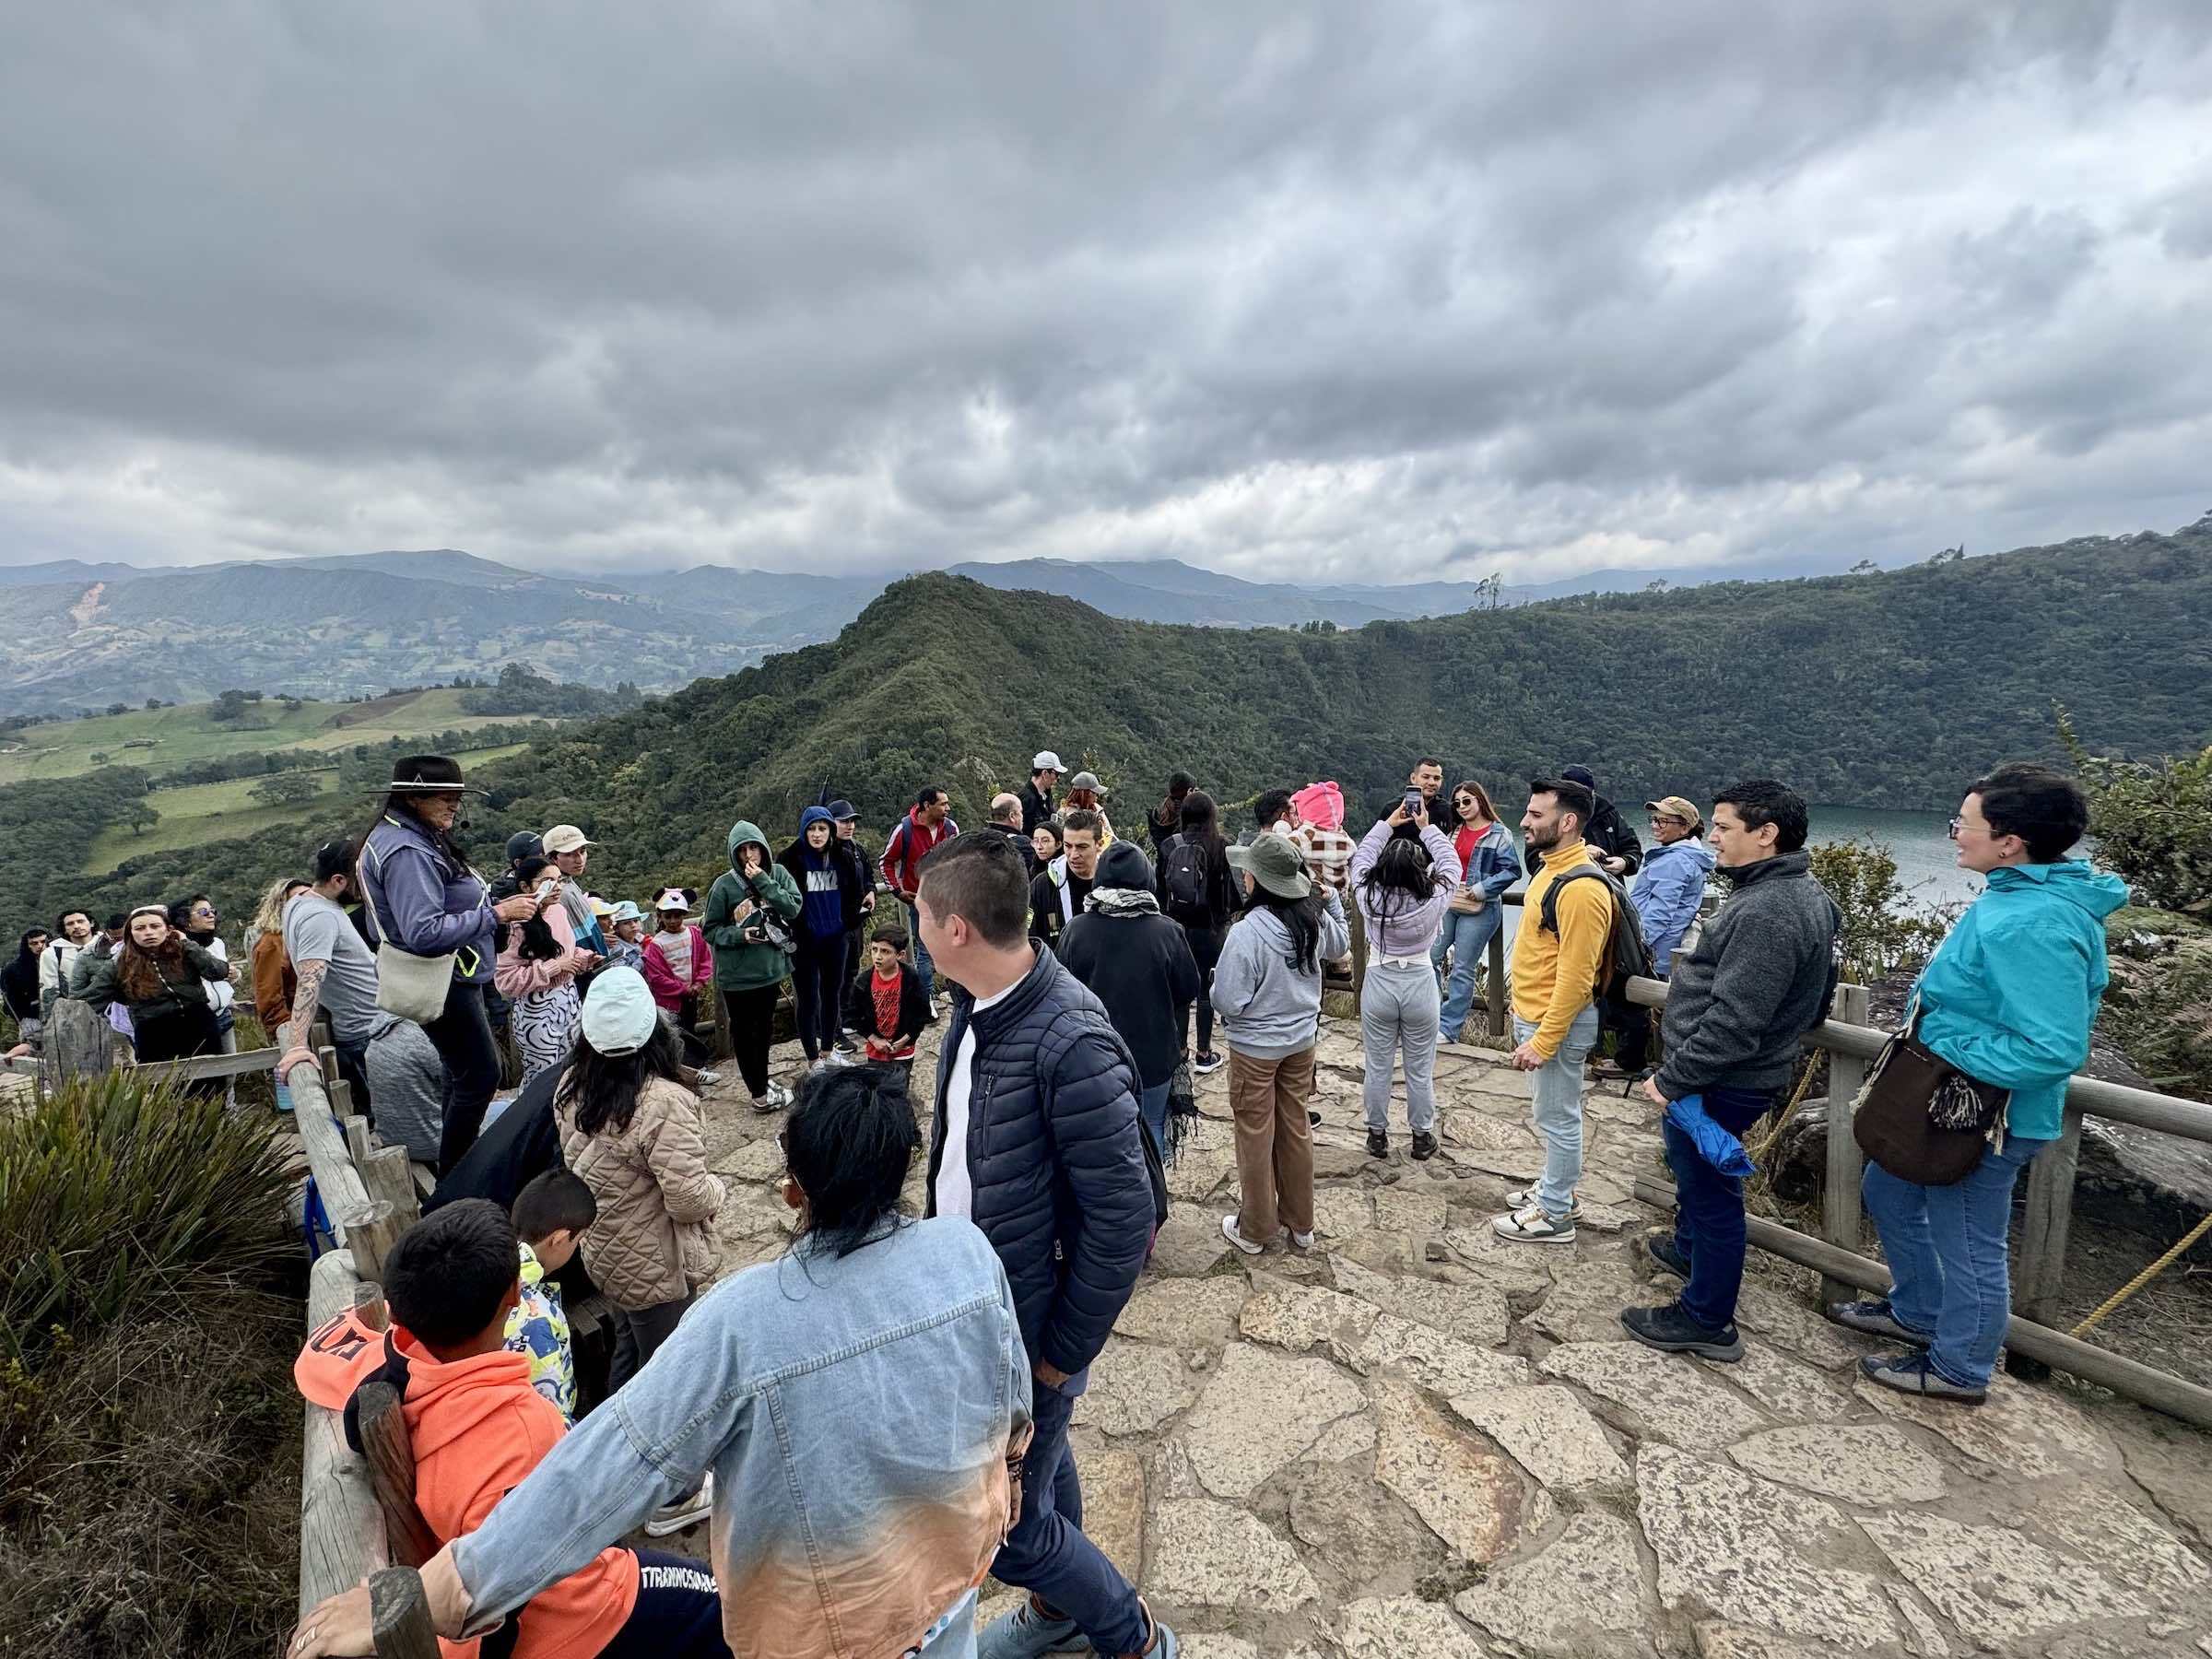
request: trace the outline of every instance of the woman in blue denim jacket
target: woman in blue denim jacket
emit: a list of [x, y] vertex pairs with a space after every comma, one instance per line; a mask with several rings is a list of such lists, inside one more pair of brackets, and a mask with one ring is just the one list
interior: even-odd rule
[[2006, 764], [1972, 785], [1950, 827], [1959, 866], [1987, 877], [1987, 888], [1944, 940], [1915, 986], [1919, 1039], [1936, 1055], [1977, 1081], [2010, 1091], [2006, 1110], [1977, 1168], [1948, 1186], [1926, 1186], [1899, 1179], [1870, 1161], [1863, 1180], [1865, 1204], [1878, 1230], [1894, 1282], [1888, 1297], [1832, 1306], [1830, 1316], [1847, 1327], [1906, 1343], [1912, 1351], [1861, 1362], [1870, 1382], [1907, 1393], [1975, 1404], [1983, 1399], [2009, 1318], [2008, 1221], [2019, 1172], [2061, 1133], [2067, 1079], [2088, 1058], [2090, 1032], [2108, 978], [2103, 920], [2127, 900], [2124, 882], [2065, 854], [2087, 830], [2088, 806], [2073, 780], [2042, 767]]
[[[737, 1659], [969, 1659], [975, 1652], [975, 1598], [1019, 1500], [1011, 1477], [1030, 1439], [1030, 1372], [1006, 1279], [985, 1236], [965, 1218], [911, 1219], [898, 1205], [920, 1135], [905, 1093], [878, 1089], [885, 1067], [857, 1066], [816, 1071], [782, 1132], [788, 1171], [782, 1195], [801, 1215], [799, 1240], [784, 1257], [740, 1272], [702, 1297], [649, 1364], [559, 1444], [474, 1532], [453, 1542], [422, 1570], [434, 1622], [448, 1639], [478, 1634], [713, 1473], [711, 1553], [729, 1647]], [[353, 1592], [317, 1609], [312, 1653], [371, 1653], [366, 1592]]]
[[[1451, 798], [1456, 827], [1449, 832], [1464, 870], [1460, 884], [1446, 911], [1430, 955], [1444, 991], [1439, 1027], [1442, 1041], [1456, 1041], [1471, 1012], [1477, 972], [1484, 964], [1488, 944], [1500, 926], [1503, 913], [1502, 896], [1520, 878], [1521, 871], [1511, 830], [1498, 819], [1491, 801], [1481, 784], [1469, 780], [1454, 787]], [[1451, 975], [1445, 980], [1447, 951], [1451, 958]]]

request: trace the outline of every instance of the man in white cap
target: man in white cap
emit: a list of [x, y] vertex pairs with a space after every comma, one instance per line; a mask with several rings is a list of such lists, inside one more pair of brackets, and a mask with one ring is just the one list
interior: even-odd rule
[[1054, 751], [1045, 750], [1034, 755], [1030, 782], [1020, 792], [1023, 834], [1032, 835], [1039, 824], [1052, 820], [1055, 813], [1052, 794], [1063, 770], [1061, 760]]
[[607, 953], [606, 942], [599, 922], [591, 908], [583, 879], [588, 864], [588, 850], [595, 844], [575, 825], [561, 824], [546, 830], [542, 838], [544, 851], [563, 877], [559, 894], [578, 945], [604, 958]]

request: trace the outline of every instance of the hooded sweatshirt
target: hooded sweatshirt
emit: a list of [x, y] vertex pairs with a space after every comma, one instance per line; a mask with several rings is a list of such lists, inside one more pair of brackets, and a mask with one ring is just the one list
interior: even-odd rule
[[2012, 1090], [2006, 1132], [2021, 1138], [2051, 1138], [2060, 1134], [2066, 1081], [2088, 1058], [2090, 1032], [2108, 978], [2104, 919], [2127, 901], [2126, 884], [2078, 859], [2000, 868], [1989, 874], [1986, 889], [1952, 929], [1917, 982], [1921, 1041], [1935, 1053], [1979, 1080]]
[[1211, 994], [1232, 1051], [1258, 1059], [1277, 1059], [1299, 1053], [1315, 1042], [1321, 1002], [1321, 963], [1342, 957], [1349, 947], [1349, 935], [1339, 897], [1328, 889], [1314, 965], [1308, 972], [1290, 960], [1291, 941], [1288, 927], [1265, 905], [1250, 910], [1230, 930], [1215, 973]]
[[[803, 900], [798, 930], [805, 937], [821, 941], [841, 937], [845, 931], [844, 904], [841, 886], [841, 870], [836, 850], [834, 820], [827, 810], [819, 806], [805, 808], [800, 820], [800, 838], [778, 861], [801, 888]], [[818, 853], [806, 840], [809, 829], [818, 822], [830, 827], [831, 841]]]
[[[789, 958], [766, 936], [760, 912], [770, 912], [788, 926], [801, 912], [802, 896], [791, 875], [773, 861], [764, 836], [752, 822], [740, 820], [731, 828], [726, 842], [731, 868], [716, 877], [709, 892], [702, 932], [714, 952], [714, 979], [724, 991], [749, 991], [775, 984], [789, 976]], [[738, 875], [740, 847], [752, 843], [760, 846], [765, 867], [750, 878]], [[755, 909], [741, 921], [736, 918], [737, 908], [749, 900]]]
[[[343, 1395], [348, 1441], [359, 1449], [359, 1430], [351, 1397], [361, 1382], [379, 1376], [398, 1387], [415, 1465], [416, 1503], [433, 1534], [446, 1543], [476, 1530], [504, 1496], [525, 1477], [567, 1431], [559, 1409], [532, 1388], [529, 1359], [507, 1349], [443, 1362], [397, 1327], [366, 1344], [348, 1312], [312, 1335], [294, 1371], [304, 1395], [320, 1405]], [[514, 1659], [557, 1659], [598, 1653], [629, 1616], [639, 1593], [639, 1558], [630, 1550], [612, 1546], [533, 1598], [518, 1614]], [[439, 1643], [445, 1659], [476, 1659], [480, 1639]]]

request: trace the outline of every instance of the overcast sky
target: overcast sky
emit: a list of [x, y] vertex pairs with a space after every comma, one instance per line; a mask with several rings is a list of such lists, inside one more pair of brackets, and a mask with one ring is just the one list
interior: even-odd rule
[[2186, 524], [2212, 503], [2212, 4], [1967, 0], [1639, 0], [1617, 5], [952, 5], [224, 3], [76, 6], [7, 0], [0, 68], [0, 564], [72, 556], [156, 563], [444, 545], [538, 569], [724, 563], [872, 573], [980, 559], [1173, 557], [1260, 579], [1551, 578], [1606, 566], [1825, 568]]

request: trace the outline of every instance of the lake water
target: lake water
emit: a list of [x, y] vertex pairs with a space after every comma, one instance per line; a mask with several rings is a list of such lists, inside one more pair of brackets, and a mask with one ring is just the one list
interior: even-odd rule
[[1897, 862], [1899, 879], [1917, 905], [1971, 901], [1982, 891], [1982, 879], [1958, 868], [1954, 862], [1955, 850], [1947, 836], [1948, 814], [1815, 806], [1810, 810], [1810, 843], [1866, 837], [1884, 844]]

